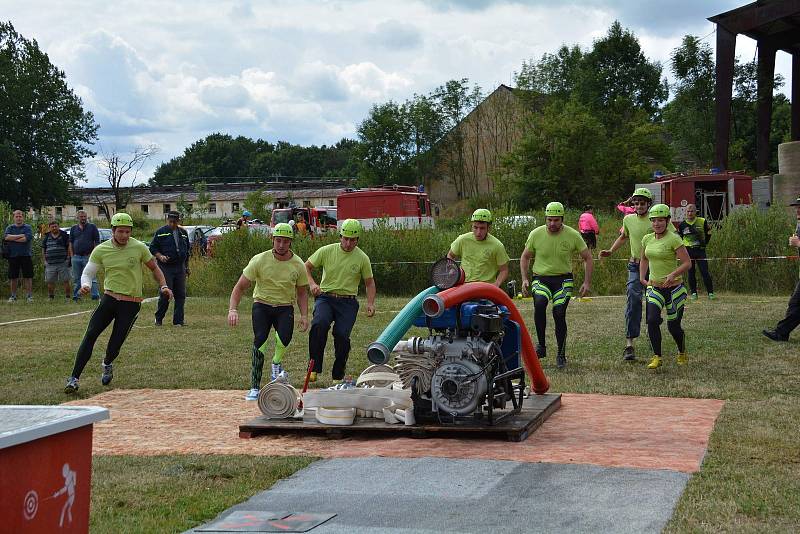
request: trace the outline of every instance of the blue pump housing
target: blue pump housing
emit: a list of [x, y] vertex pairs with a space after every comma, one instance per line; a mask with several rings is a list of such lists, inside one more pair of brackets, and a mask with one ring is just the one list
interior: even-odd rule
[[[447, 308], [441, 316], [436, 318], [429, 318], [423, 314], [419, 315], [413, 322], [413, 326], [438, 330], [457, 330], [459, 326], [463, 329], [468, 329], [479, 306], [495, 305], [492, 301], [486, 300], [462, 302], [459, 306]], [[507, 367], [510, 370], [518, 368], [521, 348], [521, 328], [519, 324], [509, 318], [510, 314], [507, 307], [500, 305], [496, 305], [502, 318], [504, 330], [504, 334], [500, 348]], [[460, 322], [458, 315], [460, 311]]]

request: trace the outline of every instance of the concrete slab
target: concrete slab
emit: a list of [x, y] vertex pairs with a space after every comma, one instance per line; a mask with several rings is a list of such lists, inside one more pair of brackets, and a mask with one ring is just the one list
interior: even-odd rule
[[352, 533], [459, 532], [464, 533], [575, 532], [660, 532], [668, 521], [690, 475], [674, 471], [600, 467], [589, 465], [539, 464], [505, 461], [432, 458], [401, 459], [372, 457], [360, 459], [339, 458], [320, 461], [279, 482], [272, 488], [220, 514], [219, 519], [237, 510], [300, 510], [317, 513], [336, 513], [336, 517], [311, 531], [316, 534], [345, 532]]

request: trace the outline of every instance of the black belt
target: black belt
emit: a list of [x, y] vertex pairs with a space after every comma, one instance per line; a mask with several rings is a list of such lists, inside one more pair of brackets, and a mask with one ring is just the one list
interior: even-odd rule
[[346, 295], [338, 294], [330, 292], [325, 292], [321, 295], [342, 299], [354, 299], [357, 298], [353, 295]]

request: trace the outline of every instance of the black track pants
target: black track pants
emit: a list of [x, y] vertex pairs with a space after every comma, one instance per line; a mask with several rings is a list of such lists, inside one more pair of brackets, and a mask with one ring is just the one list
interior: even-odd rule
[[708, 263], [705, 249], [697, 248], [688, 248], [689, 255], [691, 259], [691, 266], [688, 275], [688, 279], [691, 293], [697, 293], [697, 288], [696, 271], [699, 269], [707, 293], [712, 293], [714, 292], [712, 279], [708, 267]]
[[292, 305], [282, 306], [272, 306], [259, 302], [254, 302], [252, 309], [252, 325], [254, 336], [252, 351], [251, 376], [251, 389], [260, 389], [266, 348], [271, 327], [274, 328], [283, 345], [288, 346], [293, 336], [294, 318], [294, 309]]
[[128, 335], [137, 317], [141, 306], [139, 302], [120, 301], [108, 295], [104, 295], [91, 317], [86, 332], [78, 350], [72, 374], [74, 378], [79, 378], [85, 366], [91, 357], [93, 349], [98, 337], [113, 321], [114, 325], [111, 335], [108, 341], [104, 363], [111, 364], [119, 354], [121, 347]]
[[555, 325], [555, 333], [558, 349], [560, 353], [564, 350], [567, 334], [566, 312], [571, 295], [573, 284], [572, 273], [562, 275], [550, 276], [535, 276], [531, 289], [534, 301], [534, 321], [539, 345], [545, 346], [546, 318], [546, 309], [552, 301], [552, 314]]

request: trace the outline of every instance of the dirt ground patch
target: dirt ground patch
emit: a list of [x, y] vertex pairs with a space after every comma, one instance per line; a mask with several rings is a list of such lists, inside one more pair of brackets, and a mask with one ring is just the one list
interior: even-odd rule
[[311, 455], [325, 457], [441, 457], [506, 460], [531, 462], [594, 464], [601, 466], [675, 470], [690, 473], [699, 470], [714, 423], [725, 402], [719, 400], [586, 394], [563, 394], [561, 408], [524, 442], [478, 440], [351, 437], [333, 440], [322, 436], [287, 434], [244, 439], [238, 438], [238, 425], [260, 414], [256, 404], [244, 400], [244, 392], [227, 390], [114, 390], [67, 404], [104, 406], [110, 410], [112, 419], [95, 424], [93, 452], [99, 455], [229, 454], [275, 455]]

